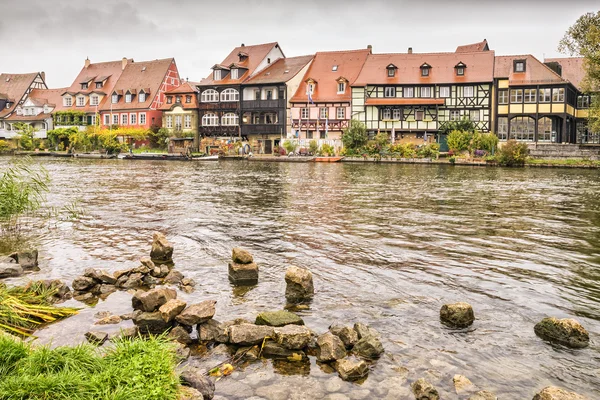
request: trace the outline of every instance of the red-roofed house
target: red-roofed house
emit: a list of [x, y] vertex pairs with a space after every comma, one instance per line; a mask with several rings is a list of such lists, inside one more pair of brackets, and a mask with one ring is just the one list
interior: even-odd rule
[[359, 75], [367, 58], [371, 53], [370, 45], [367, 49], [343, 51], [317, 52], [298, 89], [290, 101], [291, 107], [292, 126], [296, 137], [300, 139], [301, 146], [305, 145], [304, 141], [315, 139], [332, 141], [341, 139], [342, 130], [349, 126], [351, 106], [351, 87]]
[[163, 112], [162, 127], [168, 130], [171, 136], [185, 136], [194, 138], [194, 148], [198, 148], [198, 90], [194, 82], [185, 81], [178, 87], [170, 90], [165, 93], [166, 102], [160, 108]]
[[33, 89], [29, 94], [27, 98], [22, 105], [17, 106], [14, 113], [4, 119], [5, 121], [13, 125], [19, 122], [32, 126], [35, 130], [34, 137], [42, 139], [46, 138], [48, 131], [54, 129], [53, 118], [53, 112], [62, 100], [61, 96], [65, 89], [64, 87], [59, 89]]
[[0, 74], [0, 92], [5, 99], [3, 102], [3, 106], [0, 110], [0, 138], [11, 138], [15, 136], [13, 129], [14, 122], [7, 120], [13, 115], [20, 115], [22, 111], [22, 107], [33, 89], [47, 89], [45, 81], [45, 75], [43, 72], [37, 73], [17, 74], [8, 74], [4, 73]]

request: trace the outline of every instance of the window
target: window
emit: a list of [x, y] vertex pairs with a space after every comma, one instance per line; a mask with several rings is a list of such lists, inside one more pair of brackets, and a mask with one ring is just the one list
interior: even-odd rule
[[537, 90], [535, 89], [524, 89], [524, 102], [527, 103], [534, 103], [536, 102], [537, 94]]
[[551, 101], [551, 89], [540, 89], [539, 92], [539, 102], [542, 103], [547, 103]]
[[395, 75], [395, 68], [388, 68], [387, 71], [387, 76], [390, 77], [394, 77]]
[[338, 65], [333, 65], [332, 70], [333, 72], [334, 70], [334, 72], [338, 70]]
[[591, 97], [583, 95], [585, 96], [580, 95], [577, 99], [577, 108], [582, 109], [589, 108], [590, 100], [590, 98]]
[[450, 96], [450, 87], [445, 86], [439, 88], [439, 97], [442, 98], [449, 98]]
[[213, 75], [213, 79], [216, 81], [221, 80], [221, 70], [214, 70]]
[[309, 117], [309, 109], [307, 108], [302, 108], [301, 111], [301, 119], [308, 119]]
[[182, 116], [180, 115], [176, 115], [175, 118], [175, 130], [179, 130], [178, 131], [182, 129]]
[[81, 96], [80, 96], [78, 97], [77, 98], [77, 106], [84, 106], [85, 104], [85, 97]]
[[309, 94], [309, 93], [312, 94], [314, 93], [314, 85], [313, 83], [309, 83], [307, 86], [307, 88], [306, 93]]
[[523, 60], [516, 60], [514, 63], [514, 72], [518, 73], [521, 72], [525, 72], [525, 61]]
[[213, 113], [207, 113], [209, 114], [204, 114], [202, 118], [202, 126], [218, 126], [219, 124], [219, 119], [217, 115]]
[[337, 119], [345, 119], [345, 108], [343, 107], [338, 107], [337, 110]]
[[338, 89], [337, 93], [340, 94], [341, 94], [345, 92], [345, 83], [343, 82], [339, 82], [338, 85]]
[[326, 119], [327, 117], [327, 109], [328, 111], [327, 107], [321, 107], [320, 110], [320, 118], [322, 119]]
[[416, 110], [418, 111], [415, 111], [415, 120], [418, 121], [423, 121], [424, 117], [424, 111], [420, 110]]
[[456, 74], [459, 76], [463, 76], [464, 74], [464, 67], [457, 67], [456, 70]]
[[422, 87], [421, 90], [421, 97], [424, 98], [430, 98], [431, 96], [431, 87]]
[[187, 104], [191, 103], [192, 99], [192, 96], [190, 95], [186, 95], [186, 103], [189, 103]]
[[500, 90], [498, 93], [498, 103], [501, 104], [508, 104], [509, 100], [508, 94], [508, 90]]
[[398, 108], [394, 108], [396, 109], [393, 109], [393, 117], [391, 117], [395, 120], [400, 120], [402, 115], [402, 110]]
[[131, 103], [132, 99], [132, 94], [128, 93], [126, 93], [125, 98], [125, 102], [127, 103]]
[[90, 99], [90, 105], [95, 106], [97, 106], [99, 104], [99, 100], [98, 96], [91, 96]]
[[456, 110], [451, 110], [450, 113], [450, 121], [459, 121], [460, 119], [460, 111]]
[[429, 76], [430, 68], [428, 67], [425, 67], [421, 68], [421, 74], [423, 77], [427, 77]]
[[88, 89], [88, 83], [82, 83], [81, 85], [81, 89], [83, 90]]
[[111, 100], [112, 103], [114, 104], [118, 103], [119, 96], [117, 95], [119, 94], [113, 94]]
[[313, 131], [307, 131], [306, 135], [307, 139], [313, 139]]
[[172, 96], [167, 96], [166, 103], [168, 104], [172, 104], [173, 100]]
[[563, 103], [564, 101], [564, 88], [555, 88], [553, 89], [552, 90], [552, 102], [555, 103]]
[[538, 120], [538, 132], [537, 141], [543, 141], [548, 142], [552, 141], [552, 120], [547, 117], [543, 117]]
[[139, 121], [140, 125], [145, 125], [146, 123], [146, 114], [144, 113], [140, 113], [139, 116]]
[[498, 130], [497, 135], [499, 140], [508, 140], [508, 118], [506, 117], [499, 117], [498, 120]]
[[184, 122], [184, 127], [187, 129], [191, 128], [191, 115], [187, 114], [189, 115], [185, 115]]
[[235, 68], [233, 69], [231, 69], [231, 79], [238, 79], [239, 77], [239, 69]]
[[410, 98], [414, 97], [414, 88], [412, 87], [405, 87], [403, 90], [403, 97], [408, 98]]
[[480, 111], [478, 110], [470, 110], [469, 113], [469, 117], [471, 121], [475, 122], [479, 122], [480, 120]]
[[142, 103], [146, 101], [146, 93], [142, 92], [140, 94], [139, 92], [138, 98], [138, 102]]
[[96, 82], [95, 85], [96, 88], [101, 88], [103, 87], [103, 83], [101, 82]]
[[514, 104], [515, 103], [522, 103], [523, 99], [523, 90], [521, 89], [511, 89], [510, 92], [510, 102]]
[[396, 88], [394, 87], [385, 87], [384, 90], [384, 97], [389, 98], [397, 97], [396, 96]]
[[255, 95], [255, 100], [260, 100], [261, 98], [261, 92], [260, 90], [256, 90], [254, 91]]
[[72, 106], [72, 98], [70, 97], [65, 97], [63, 102], [64, 106], [68, 107]]
[[176, 103], [181, 103], [181, 97], [182, 96], [178, 95], [176, 97]]
[[266, 93], [266, 100], [272, 100], [273, 98], [273, 90], [267, 90]]
[[173, 122], [171, 114], [170, 116], [169, 114], [166, 118], [166, 127], [168, 128], [172, 128], [172, 122]]
[[203, 91], [201, 95], [201, 102], [218, 102], [219, 100], [219, 95], [217, 91], [213, 89], [209, 89], [204, 91]]
[[121, 125], [127, 125], [128, 121], [128, 114], [121, 114]]
[[386, 108], [382, 110], [382, 120], [390, 120], [391, 118], [391, 109], [387, 108]]
[[110, 116], [109, 114], [105, 114], [104, 117], [104, 125], [110, 125]]
[[465, 97], [469, 98], [474, 96], [474, 87], [472, 86], [465, 86], [463, 89], [463, 97]]
[[132, 125], [136, 125], [137, 123], [137, 114], [135, 113], [131, 113], [130, 116], [130, 124]]
[[222, 102], [226, 102], [239, 101], [239, 93], [236, 89], [229, 88], [222, 91], [220, 96]]
[[320, 139], [326, 139], [326, 133], [325, 131], [321, 131], [320, 134]]
[[533, 141], [535, 133], [535, 119], [528, 117], [513, 117], [510, 122], [510, 138], [520, 141]]
[[118, 125], [119, 121], [119, 115], [117, 114], [113, 114], [113, 125]]
[[221, 125], [224, 126], [237, 126], [239, 118], [237, 114], [231, 113], [225, 113], [221, 119]]

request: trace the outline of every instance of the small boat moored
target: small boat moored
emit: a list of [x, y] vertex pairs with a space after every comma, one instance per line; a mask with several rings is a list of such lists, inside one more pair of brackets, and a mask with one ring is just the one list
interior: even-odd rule
[[191, 161], [218, 161], [219, 159], [219, 155], [213, 155], [211, 156], [197, 157], [193, 157], [192, 156]]
[[117, 155], [113, 154], [90, 153], [76, 153], [72, 155], [76, 158], [87, 159], [113, 159], [117, 158]]
[[344, 157], [339, 156], [335, 157], [330, 157], [326, 156], [324, 157], [315, 157], [314, 160], [316, 162], [327, 162], [331, 163], [333, 162], [337, 162], [341, 161]]

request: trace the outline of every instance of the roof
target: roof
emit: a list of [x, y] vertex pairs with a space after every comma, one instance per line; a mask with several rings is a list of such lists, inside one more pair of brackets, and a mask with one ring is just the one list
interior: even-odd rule
[[455, 52], [458, 53], [463, 53], [478, 52], [489, 51], [488, 41], [485, 39], [481, 42], [471, 44], [463, 45], [458, 46]]
[[193, 82], [185, 81], [178, 87], [170, 90], [164, 93], [167, 94], [187, 94], [196, 93], [199, 91], [196, 87], [197, 83]]
[[325, 52], [317, 52], [298, 89], [290, 101], [293, 102], [307, 102], [307, 80], [312, 78], [316, 83], [312, 97], [314, 102], [339, 101], [347, 102], [351, 101], [351, 91], [348, 87], [344, 94], [337, 94], [338, 78], [343, 77], [352, 85], [359, 75], [367, 58], [371, 53], [371, 48], [366, 49]]
[[[494, 78], [508, 78], [511, 85], [528, 84], [558, 84], [567, 82], [564, 79], [547, 66], [531, 55], [514, 55], [510, 56], [499, 56], [495, 57]], [[514, 72], [514, 60], [526, 60], [525, 72]]]
[[[28, 98], [35, 106], [42, 107], [46, 105], [53, 107], [52, 112], [59, 111], [62, 106], [62, 94], [65, 90], [65, 88], [59, 88], [55, 89], [32, 89], [28, 96]], [[41, 113], [36, 116], [26, 115], [18, 115], [14, 112], [10, 117], [6, 118], [11, 121], [39, 121], [50, 117], [50, 113]]]
[[442, 105], [445, 103], [445, 99], [427, 98], [366, 98], [366, 105], [437, 105], [435, 104]]
[[[108, 95], [105, 99], [106, 100], [101, 108], [103, 110], [108, 110], [111, 104], [113, 109], [123, 110], [128, 109], [132, 109], [149, 108], [151, 105], [162, 84], [170, 66], [174, 61], [173, 57], [159, 60], [136, 62], [128, 62], [119, 79]], [[123, 95], [116, 104], [112, 104], [110, 97], [113, 92], [125, 94], [128, 91], [135, 93], [139, 92], [143, 89], [147, 94], [144, 102], [138, 102], [139, 95], [134, 97], [130, 103], [125, 103], [125, 96]]]
[[6, 73], [0, 74], [0, 93], [4, 93], [7, 99], [15, 102], [8, 108], [3, 108], [0, 112], [0, 118], [5, 116], [13, 112], [19, 102], [38, 75], [35, 71], [34, 73], [18, 74], [10, 74]]
[[279, 59], [246, 81], [245, 84], [266, 84], [286, 82], [293, 78], [309, 63], [313, 60], [314, 56], [312, 55], [305, 56], [302, 56]]
[[[170, 90], [165, 93], [166, 96], [174, 96], [172, 104], [167, 103], [167, 99], [160, 107], [159, 110], [167, 111], [172, 109], [177, 106], [180, 106], [184, 109], [198, 109], [198, 99], [197, 94], [198, 90], [196, 86], [198, 84], [195, 82], [184, 81], [179, 87]], [[189, 103], [186, 102], [187, 98], [186, 97], [187, 95], [191, 95], [191, 102]], [[181, 104], [176, 102], [177, 97], [175, 96], [180, 96], [181, 100]]]
[[[215, 81], [212, 73], [204, 80], [200, 83], [203, 85], [217, 85], [240, 84], [253, 75], [256, 69], [267, 56], [272, 49], [279, 46], [277, 42], [246, 46], [239, 46], [233, 49], [225, 59], [220, 64], [214, 65], [228, 70], [231, 65], [234, 64], [247, 70], [237, 79], [231, 79], [229, 74], [223, 79]], [[240, 54], [244, 55], [247, 58], [240, 62]]]
[[[494, 51], [462, 53], [402, 53], [369, 55], [365, 64], [358, 78], [352, 86], [363, 86], [377, 84], [450, 84], [469, 83], [492, 82], [494, 73]], [[397, 69], [394, 77], [388, 77], [387, 68], [390, 64], [396, 65]], [[421, 67], [425, 63], [431, 66], [428, 76], [422, 76]], [[458, 76], [455, 67], [461, 63], [465, 65], [464, 75]]]
[[562, 69], [562, 77], [567, 80], [571, 82], [574, 86], [580, 90], [582, 90], [582, 84], [586, 74], [583, 57], [570, 57], [566, 58], [549, 58], [545, 59], [545, 62], [555, 62], [559, 63]]

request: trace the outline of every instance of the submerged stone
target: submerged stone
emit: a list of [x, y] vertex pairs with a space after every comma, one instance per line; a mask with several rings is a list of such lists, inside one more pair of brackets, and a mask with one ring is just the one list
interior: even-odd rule
[[261, 344], [266, 337], [273, 337], [274, 333], [274, 328], [267, 326], [262, 326], [251, 324], [241, 324], [239, 325], [233, 325], [228, 328], [229, 338], [230, 343], [238, 345], [242, 345], [246, 346], [250, 345]]
[[108, 334], [104, 332], [96, 331], [90, 331], [85, 334], [85, 338], [86, 338], [88, 342], [93, 343], [91, 344], [102, 345], [108, 338]]
[[353, 381], [361, 379], [368, 375], [368, 367], [365, 361], [359, 359], [355, 357], [346, 357], [346, 358], [339, 360], [335, 363], [335, 368], [342, 379], [346, 381]]
[[585, 397], [573, 392], [569, 392], [561, 388], [553, 386], [550, 386], [545, 388], [536, 394], [533, 398], [533, 400], [586, 400]]
[[357, 355], [363, 358], [370, 360], [374, 360], [380, 357], [384, 350], [383, 346], [378, 338], [372, 335], [361, 338], [353, 347], [353, 352]]
[[457, 303], [443, 305], [440, 311], [440, 318], [443, 323], [454, 328], [465, 328], [469, 326], [473, 323], [474, 319], [474, 313], [471, 305], [462, 301]]
[[343, 342], [338, 337], [334, 335], [330, 332], [326, 332], [317, 338], [317, 344], [319, 348], [317, 359], [323, 362], [335, 361], [344, 358], [346, 355], [346, 350]]
[[356, 331], [353, 327], [337, 325], [333, 325], [328, 328], [332, 333], [340, 338], [344, 344], [346, 348], [352, 348], [356, 343], [359, 339], [358, 335]]
[[0, 279], [5, 278], [13, 277], [17, 277], [23, 274], [24, 272], [23, 268], [18, 264], [14, 263], [8, 263], [4, 262], [6, 263], [0, 263]]
[[274, 311], [272, 312], [263, 312], [257, 315], [255, 323], [257, 325], [266, 325], [270, 326], [279, 327], [292, 324], [297, 325], [304, 325], [304, 321], [297, 315], [293, 313], [286, 311]]
[[498, 400], [497, 396], [493, 393], [488, 391], [480, 391], [474, 394], [475, 395], [470, 396], [468, 400]]
[[285, 325], [287, 326], [274, 328], [275, 338], [277, 343], [288, 349], [297, 350], [307, 347], [311, 339], [311, 332], [306, 326], [290, 325]]
[[453, 379], [453, 383], [455, 388], [456, 393], [460, 393], [466, 391], [473, 390], [474, 386], [470, 380], [466, 377], [462, 375], [454, 375]]
[[430, 383], [423, 378], [420, 378], [411, 385], [412, 390], [416, 400], [439, 400], [439, 394], [436, 388]]
[[541, 338], [573, 348], [583, 348], [589, 346], [589, 334], [580, 323], [573, 319], [559, 319], [553, 317], [545, 318], [534, 326], [534, 332]]
[[80, 291], [84, 291], [93, 287], [96, 285], [96, 281], [93, 278], [85, 276], [79, 276], [73, 280], [72, 285], [73, 290]]

